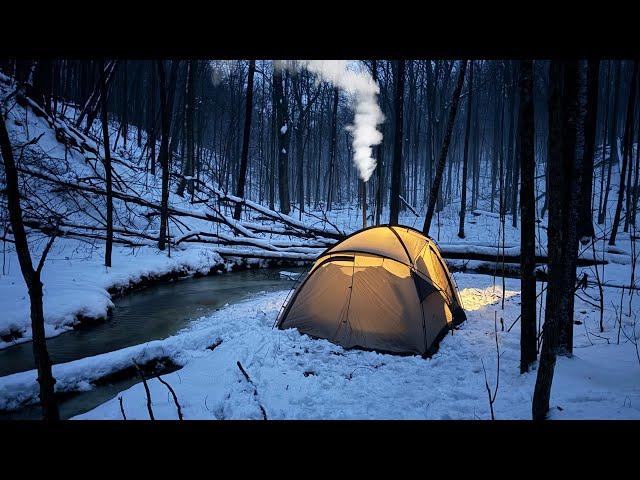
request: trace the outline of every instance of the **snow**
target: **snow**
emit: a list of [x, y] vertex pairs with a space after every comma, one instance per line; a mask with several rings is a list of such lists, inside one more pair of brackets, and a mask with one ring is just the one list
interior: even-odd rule
[[[115, 246], [112, 255], [112, 268], [104, 267], [104, 250], [102, 245], [89, 249], [79, 241], [70, 239], [60, 239], [48, 257], [42, 272], [44, 312], [47, 337], [55, 336], [72, 328], [79, 316], [94, 318], [105, 318], [109, 308], [114, 307], [108, 289], [121, 289], [138, 283], [144, 278], [158, 277], [170, 272], [207, 274], [212, 266], [223, 264], [223, 260], [214, 250], [201, 246], [192, 246], [187, 250], [173, 250], [171, 258], [154, 247], [143, 247], [135, 249]], [[19, 338], [6, 342], [0, 340], [0, 349], [31, 339], [29, 298], [16, 255], [7, 255], [5, 262], [5, 275], [0, 276], [0, 305], [2, 312], [0, 319], [0, 335], [19, 334]]]
[[[270, 418], [398, 418], [459, 419], [490, 418], [482, 362], [486, 366], [488, 383], [493, 387], [496, 373], [494, 314], [498, 320], [498, 338], [501, 355], [500, 383], [494, 407], [497, 419], [529, 418], [535, 372], [519, 375], [519, 280], [505, 279], [505, 310], [500, 309], [502, 278], [483, 275], [456, 273], [455, 277], [469, 320], [442, 341], [439, 351], [429, 360], [344, 349], [325, 340], [314, 340], [293, 330], [281, 331], [272, 328], [288, 292], [265, 294], [200, 319], [173, 336], [53, 367], [57, 390], [71, 392], [92, 389], [96, 380], [137, 363], [167, 357], [183, 368], [163, 377], [176, 391], [186, 419], [262, 418], [261, 404]], [[284, 225], [249, 216], [240, 223], [227, 218], [228, 225], [215, 225], [206, 219], [216, 214], [209, 206], [170, 194], [169, 204], [174, 211], [189, 214], [172, 234], [178, 237], [204, 231], [222, 241], [233, 239], [234, 229], [245, 234], [246, 246], [182, 243], [168, 253], [158, 251], [153, 241], [140, 240], [140, 247], [114, 246], [112, 268], [103, 267], [103, 243], [65, 237], [56, 240], [43, 270], [45, 326], [48, 338], [71, 329], [80, 316], [102, 318], [113, 304], [108, 290], [122, 288], [176, 271], [183, 274], [204, 273], [217, 266], [229, 269], [232, 256], [262, 255], [289, 260], [312, 260], [333, 240], [293, 241]], [[640, 418], [640, 362], [636, 346], [639, 297], [617, 287], [639, 284], [631, 272], [632, 239], [620, 230], [615, 248], [600, 240], [611, 230], [620, 166], [614, 165], [606, 222], [596, 226], [596, 258], [609, 262], [598, 270], [604, 284], [604, 332], [599, 332], [598, 292], [594, 267], [580, 267], [577, 274], [588, 273], [589, 287], [577, 294], [574, 357], [558, 359], [553, 383], [551, 418]], [[25, 160], [22, 166], [74, 182], [101, 173], [100, 161], [89, 151], [98, 149], [96, 142], [79, 134], [60, 117], [55, 122], [55, 128], [81, 145], [84, 152], [63, 149], [51, 125], [28, 110], [17, 106], [9, 112], [7, 124], [11, 137], [23, 142], [43, 134], [33, 152], [46, 152], [52, 160], [45, 171]], [[480, 197], [478, 208], [467, 213], [465, 240], [457, 238], [459, 198], [434, 217], [430, 233], [444, 251], [461, 254], [472, 252], [495, 256], [502, 251], [500, 221], [486, 197]], [[3, 267], [0, 284], [0, 337], [19, 337], [0, 343], [0, 349], [31, 339], [28, 294], [11, 244], [3, 241]], [[113, 155], [115, 177], [124, 179], [123, 193], [156, 202], [159, 198], [159, 177], [144, 176], [143, 161], [131, 127], [127, 150], [119, 145]], [[326, 228], [329, 232], [348, 233], [360, 227], [362, 209], [355, 203], [335, 203], [332, 211], [312, 210], [299, 219], [296, 214], [279, 216], [295, 229]], [[0, 377], [0, 411], [37, 401], [36, 371]], [[129, 211], [117, 200], [114, 215], [132, 231], [158, 235], [158, 217], [146, 218], [147, 208], [133, 205]], [[156, 418], [176, 418], [175, 406], [164, 385], [154, 378], [149, 382]], [[121, 393], [127, 418], [148, 418], [143, 386], [139, 383]], [[121, 418], [117, 397], [76, 418]], [[505, 224], [504, 254], [519, 255], [520, 229], [512, 226], [510, 213]], [[399, 223], [420, 228], [426, 207], [412, 204], [418, 214], [402, 212]], [[536, 227], [538, 254], [546, 255], [546, 217]], [[495, 261], [449, 260], [449, 266], [496, 267]], [[36, 262], [47, 239], [30, 232], [32, 255]], [[43, 201], [58, 205], [60, 198], [41, 187]], [[258, 390], [258, 397], [237, 367], [239, 360]], [[93, 224], [88, 215], [76, 214], [69, 217], [79, 224]], [[265, 215], [267, 208], [247, 198], [245, 204]], [[592, 259], [591, 245], [580, 248], [581, 259]], [[482, 176], [481, 192], [488, 191], [488, 177]], [[0, 77], [0, 88], [6, 93], [7, 77]], [[537, 192], [545, 189], [541, 169]], [[112, 143], [118, 128], [111, 124]], [[291, 279], [297, 275], [284, 271], [280, 274]], [[599, 186], [599, 167], [593, 185]], [[222, 340], [214, 350], [206, 348]], [[70, 163], [67, 171], [62, 158]]]
[[280, 271], [280, 273], [279, 273], [281, 277], [294, 280], [298, 278], [300, 275], [301, 274], [296, 272]]
[[[498, 340], [501, 354], [500, 381], [494, 409], [498, 419], [529, 419], [535, 372], [519, 375], [519, 323], [506, 331], [519, 314], [519, 281], [506, 279], [505, 310], [501, 311], [501, 287], [494, 287], [490, 276], [458, 274], [456, 278], [469, 320], [442, 341], [438, 352], [429, 360], [414, 355], [407, 357], [344, 349], [325, 340], [315, 340], [292, 329], [284, 331], [272, 328], [287, 292], [272, 293], [229, 307], [199, 321], [188, 331], [164, 341], [163, 353], [176, 352], [184, 368], [163, 377], [175, 390], [186, 419], [262, 419], [261, 404], [269, 419], [490, 419], [482, 362], [486, 368], [489, 385], [494, 386], [496, 370], [494, 318], [497, 314]], [[576, 346], [573, 358], [558, 358], [551, 402], [551, 419], [640, 418], [640, 365], [631, 342], [615, 343], [615, 325], [610, 317], [603, 336], [610, 336], [610, 342], [587, 336], [582, 327], [576, 326]], [[176, 408], [164, 385], [152, 378], [149, 382], [155, 418], [177, 419]], [[148, 419], [145, 392], [140, 383], [120, 393], [128, 419]], [[115, 398], [76, 419], [121, 419], [119, 400]], [[586, 305], [577, 299], [576, 313], [595, 332], [597, 313], [580, 314]], [[236, 365], [239, 360], [257, 388], [257, 398]], [[221, 340], [213, 352], [202, 347]], [[500, 318], [505, 323], [505, 331], [501, 331]], [[103, 363], [108, 363], [110, 354], [106, 354]]]

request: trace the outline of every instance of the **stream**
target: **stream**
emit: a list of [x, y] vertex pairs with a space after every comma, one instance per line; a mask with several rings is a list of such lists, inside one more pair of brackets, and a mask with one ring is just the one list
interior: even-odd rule
[[[192, 278], [156, 285], [116, 298], [106, 321], [79, 328], [47, 340], [47, 348], [54, 364], [63, 363], [120, 349], [173, 335], [192, 321], [215, 311], [228, 304], [236, 303], [259, 293], [291, 289], [296, 281], [279, 274], [284, 268], [248, 270], [198, 278]], [[66, 419], [87, 411], [115, 396], [119, 392], [138, 382], [138, 377], [117, 380], [89, 391], [65, 396], [59, 402], [61, 417]], [[0, 377], [35, 368], [31, 341], [0, 350]], [[0, 419], [17, 419], [40, 418], [41, 412], [39, 404], [11, 412], [0, 412]], [[299, 273], [307, 269], [288, 267], [285, 271]]]

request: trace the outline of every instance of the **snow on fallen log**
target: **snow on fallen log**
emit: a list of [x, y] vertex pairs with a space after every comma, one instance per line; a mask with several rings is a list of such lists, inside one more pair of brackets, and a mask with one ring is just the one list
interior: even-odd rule
[[286, 224], [297, 229], [307, 232], [311, 232], [318, 235], [340, 240], [348, 235], [341, 231], [331, 224], [335, 231], [333, 232], [308, 225], [301, 221], [297, 220], [290, 216], [270, 209], [250, 200], [244, 199], [224, 192], [217, 188], [213, 188], [220, 201], [228, 201], [248, 207], [262, 214]]
[[280, 277], [285, 278], [291, 280], [296, 280], [300, 277], [301, 273], [297, 272], [280, 271], [279, 273]]
[[277, 251], [253, 250], [249, 249], [245, 250], [225, 247], [216, 247], [212, 249], [220, 255], [224, 257], [255, 258], [271, 260], [286, 260], [310, 262], [316, 261], [317, 253], [305, 253], [285, 251]]

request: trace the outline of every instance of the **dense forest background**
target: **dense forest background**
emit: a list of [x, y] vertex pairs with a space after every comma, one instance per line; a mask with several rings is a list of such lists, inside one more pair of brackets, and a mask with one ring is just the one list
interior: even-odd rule
[[[108, 62], [78, 60], [2, 61], [1, 70], [15, 75], [18, 80], [31, 79], [34, 88], [47, 98], [54, 112], [57, 102], [77, 106], [71, 117], [86, 131], [99, 114], [99, 84], [104, 67], [108, 94], [107, 107], [111, 118], [120, 124], [114, 148], [127, 149], [128, 128], [135, 128], [137, 147], [142, 147], [151, 175], [159, 169], [156, 142], [161, 138], [162, 120], [161, 91], [168, 92], [170, 113], [169, 151], [172, 171], [177, 175], [215, 181], [221, 188], [235, 193], [242, 181], [247, 198], [284, 212], [332, 208], [333, 203], [359, 202], [363, 193], [353, 160], [352, 134], [345, 127], [353, 122], [353, 100], [327, 82], [319, 82], [310, 72], [282, 70], [272, 61], [219, 61], [195, 60], [175, 61], [120, 60]], [[403, 60], [401, 80], [397, 74], [399, 61], [352, 61], [352, 68], [367, 71], [380, 86], [379, 102], [386, 119], [380, 127], [384, 139], [375, 152], [378, 168], [366, 187], [372, 224], [387, 221], [380, 214], [389, 204], [396, 132], [402, 136], [402, 166], [400, 170], [400, 209], [420, 209], [428, 200], [460, 62], [449, 60]], [[470, 209], [476, 208], [483, 199], [491, 211], [498, 210], [500, 187], [504, 194], [503, 213], [511, 213], [517, 223], [519, 170], [517, 158], [518, 88], [519, 60], [470, 61], [452, 134], [449, 156], [436, 209], [460, 200], [463, 165], [468, 165]], [[601, 61], [596, 68], [597, 107], [594, 145], [608, 153], [607, 147], [622, 139], [634, 65], [632, 61]], [[538, 175], [548, 175], [546, 163], [548, 145], [549, 61], [536, 61], [533, 68], [535, 155]], [[597, 165], [602, 194], [609, 195], [611, 163], [606, 158]], [[245, 175], [241, 175], [243, 130], [249, 112], [251, 124]], [[399, 81], [403, 82], [402, 125], [397, 126], [394, 97]], [[546, 191], [537, 191], [536, 196], [543, 202], [539, 213], [543, 217], [547, 208]], [[251, 112], [245, 107], [249, 74], [252, 82]], [[604, 221], [602, 205], [607, 198], [597, 198], [598, 224]], [[630, 189], [637, 199], [637, 176], [629, 175]], [[617, 163], [622, 151], [614, 147], [612, 160]], [[177, 191], [183, 193], [185, 182], [180, 182]], [[160, 81], [159, 65], [163, 70], [164, 81]]]

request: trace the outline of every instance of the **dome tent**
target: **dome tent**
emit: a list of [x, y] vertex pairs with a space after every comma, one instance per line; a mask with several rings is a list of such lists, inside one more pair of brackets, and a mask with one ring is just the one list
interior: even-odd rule
[[437, 348], [438, 342], [451, 326], [459, 324], [466, 319], [456, 287], [436, 244], [420, 232], [409, 227], [386, 225], [366, 228], [352, 234], [320, 255], [307, 276], [291, 297], [276, 323], [280, 329], [294, 328], [313, 337], [327, 339], [346, 348], [358, 348], [395, 353], [431, 355]]

